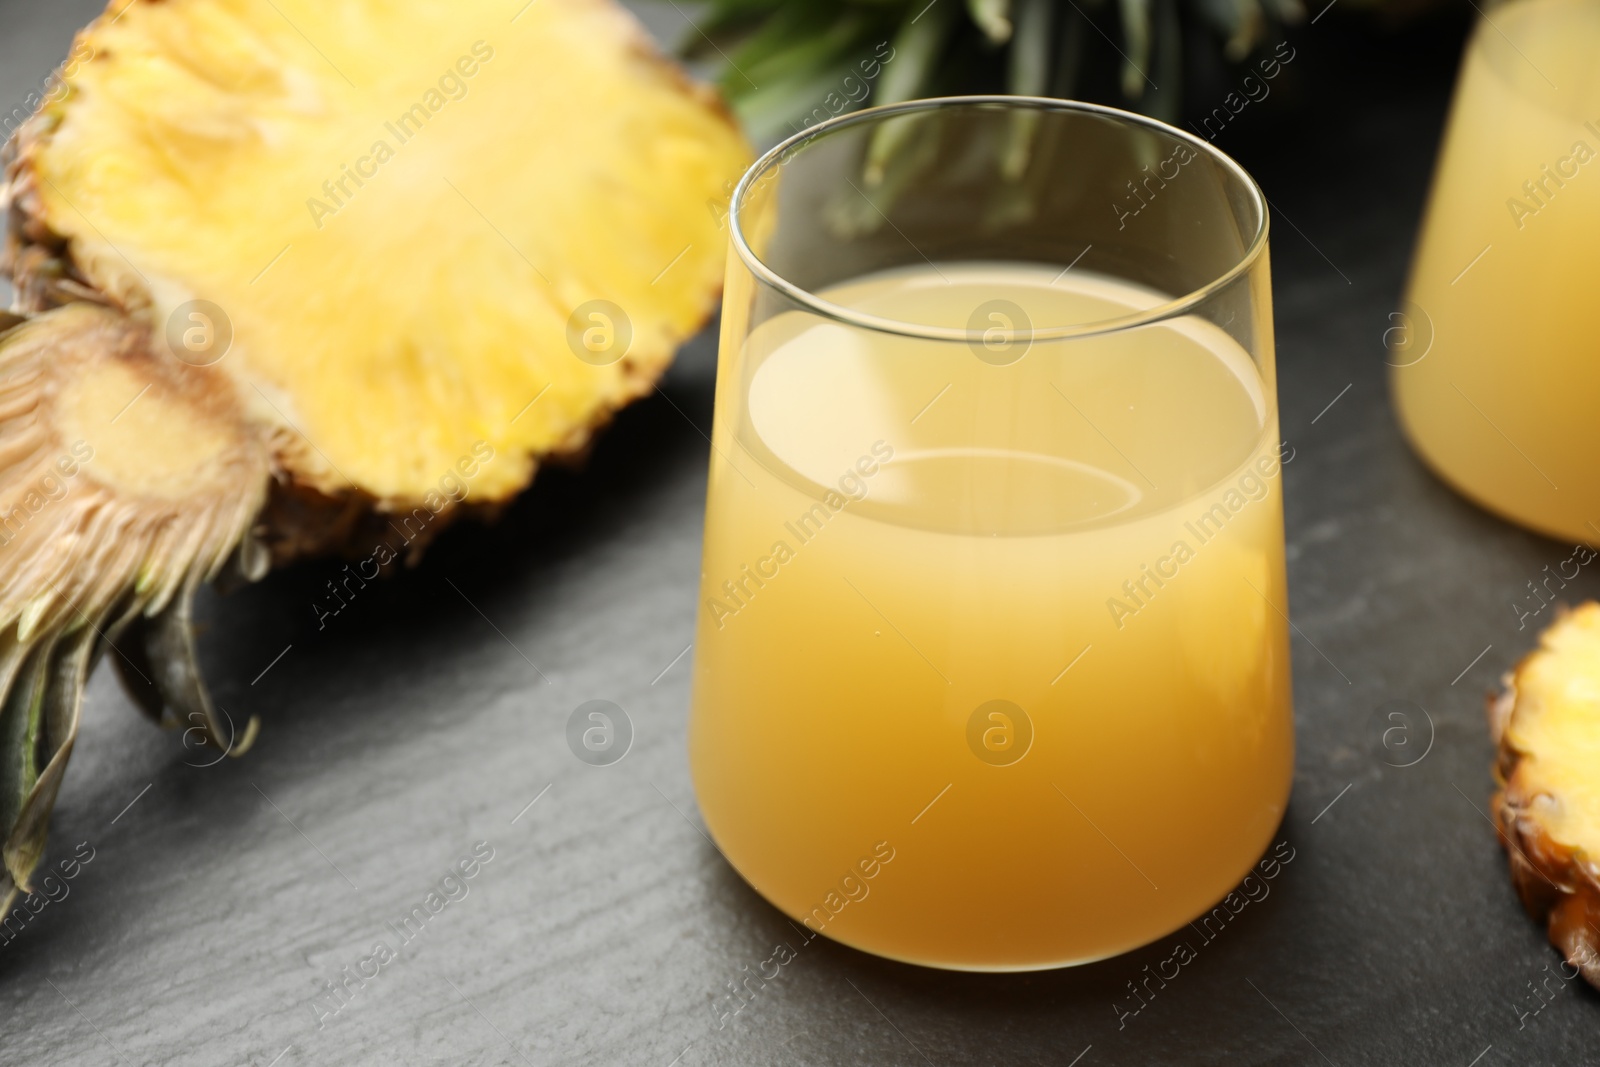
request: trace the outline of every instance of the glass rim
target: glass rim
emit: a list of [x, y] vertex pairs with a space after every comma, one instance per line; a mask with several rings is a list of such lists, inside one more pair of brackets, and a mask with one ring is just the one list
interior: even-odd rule
[[801, 130], [762, 154], [746, 171], [731, 194], [728, 217], [731, 243], [746, 267], [761, 281], [812, 312], [838, 322], [883, 333], [928, 340], [982, 343], [984, 331], [922, 324], [868, 314], [825, 299], [783, 277], [764, 262], [747, 241], [742, 224], [742, 205], [755, 179], [782, 166], [797, 148], [819, 137], [855, 125], [900, 115], [963, 106], [1043, 110], [1096, 115], [1172, 137], [1189, 144], [1231, 174], [1248, 194], [1260, 223], [1242, 255], [1232, 266], [1195, 290], [1149, 308], [1094, 322], [1028, 330], [1029, 341], [1093, 337], [1158, 322], [1187, 313], [1252, 269], [1267, 245], [1269, 229], [1268, 201], [1256, 181], [1237, 161], [1208, 142], [1157, 119], [1113, 107], [1066, 99], [991, 94], [925, 98], [851, 111]]

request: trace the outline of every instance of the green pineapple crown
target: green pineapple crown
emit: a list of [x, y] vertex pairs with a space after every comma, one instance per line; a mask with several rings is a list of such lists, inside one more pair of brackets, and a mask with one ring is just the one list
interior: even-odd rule
[[1304, 16], [1299, 0], [994, 0], [712, 0], [685, 52], [718, 68], [720, 84], [750, 136], [763, 143], [780, 139], [819, 121], [862, 106], [965, 92], [1084, 98], [1119, 104], [1170, 122], [1179, 117], [1184, 52], [1212, 47], [1230, 62], [1243, 62], [1277, 29]]

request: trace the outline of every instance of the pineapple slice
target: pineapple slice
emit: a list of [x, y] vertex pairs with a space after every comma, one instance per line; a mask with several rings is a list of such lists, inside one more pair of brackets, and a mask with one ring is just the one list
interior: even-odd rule
[[751, 154], [720, 102], [656, 53], [633, 18], [610, 0], [417, 0], [118, 0], [78, 37], [66, 91], [21, 128], [7, 149], [5, 266], [27, 319], [0, 336], [0, 906], [29, 884], [75, 733], [85, 675], [108, 646], [140, 706], [238, 754], [255, 730], [233, 739], [218, 725], [195, 664], [189, 605], [197, 582], [225, 575], [258, 579], [272, 563], [345, 548], [410, 557], [467, 505], [496, 505], [525, 487], [542, 459], [579, 454], [616, 409], [651, 390], [677, 347], [715, 309], [725, 253], [717, 206]]
[[1506, 676], [1504, 692], [1490, 701], [1491, 730], [1499, 747], [1494, 807], [1516, 887], [1531, 916], [1546, 925], [1550, 940], [1591, 984], [1600, 989], [1600, 604], [1591, 601], [1562, 616], [1541, 635], [1540, 646]]

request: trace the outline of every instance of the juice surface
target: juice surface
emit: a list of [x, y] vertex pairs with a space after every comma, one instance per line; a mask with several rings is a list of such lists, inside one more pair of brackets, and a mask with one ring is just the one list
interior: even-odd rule
[[1481, 24], [1466, 55], [1403, 312], [1390, 333], [1393, 390], [1404, 427], [1417, 450], [1442, 476], [1480, 503], [1549, 535], [1587, 541], [1600, 536], [1600, 473], [1592, 459], [1600, 450], [1600, 422], [1593, 407], [1600, 390], [1600, 346], [1592, 327], [1596, 275], [1600, 268], [1600, 56], [1600, 8], [1583, 0], [1518, 0], [1492, 11], [1493, 26]]
[[[1185, 924], [1229, 891], [1262, 852], [1284, 812], [1293, 765], [1276, 407], [1248, 355], [1224, 332], [1193, 317], [1094, 339], [1033, 344], [1017, 362], [992, 366], [962, 344], [900, 338], [787, 311], [743, 335], [725, 323], [702, 581], [689, 754], [701, 811], [720, 848], [748, 882], [798, 923], [869, 952], [933, 966], [983, 970], [1029, 969], [1083, 962], [1131, 949]], [[1163, 302], [1159, 295], [1104, 279], [1023, 264], [944, 264], [872, 275], [822, 293], [830, 301], [898, 320], [965, 328], [973, 309], [995, 298], [1014, 302], [1036, 326], [1097, 321]]]

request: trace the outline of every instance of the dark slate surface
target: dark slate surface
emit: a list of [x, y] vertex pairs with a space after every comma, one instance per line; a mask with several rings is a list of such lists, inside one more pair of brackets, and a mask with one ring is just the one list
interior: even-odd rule
[[[1380, 339], [1397, 299], [1460, 42], [1456, 22], [1368, 45], [1338, 10], [1294, 35], [1297, 57], [1275, 100], [1243, 113], [1218, 140], [1253, 168], [1276, 205], [1274, 256], [1284, 435], [1296, 453], [1286, 472], [1299, 754], [1293, 802], [1281, 832], [1296, 854], [1270, 888], [1119, 1029], [1128, 984], [1171, 954], [1170, 943], [1073, 971], [1002, 977], [940, 973], [881, 961], [822, 941], [806, 947], [757, 1001], [718, 1031], [709, 1007], [723, 986], [795, 932], [727, 868], [703, 836], [687, 774], [684, 740], [694, 610], [714, 354], [705, 336], [688, 348], [664, 391], [621, 417], [582, 476], [553, 472], [497, 526], [454, 529], [421, 568], [365, 591], [320, 631], [311, 605], [335, 568], [308, 565], [206, 606], [205, 662], [221, 702], [234, 717], [263, 716], [262, 739], [246, 758], [219, 764], [146, 725], [102, 671], [53, 828], [53, 859], [86, 842], [94, 858], [0, 955], [0, 1061], [9, 1064], [682, 1064], [1444, 1064], [1578, 1063], [1592, 1050], [1600, 1005], [1587, 987], [1554, 979], [1556, 956], [1519, 908], [1485, 812], [1491, 785], [1482, 693], [1531, 641], [1512, 608], [1528, 581], [1571, 551], [1501, 523], [1453, 496], [1406, 452], [1387, 405]], [[481, 841], [494, 850], [468, 889], [321, 1030], [311, 1002]], [[0, 95], [8, 107], [45, 73], [97, 0], [0, 3]], [[638, 730], [632, 753], [611, 768], [583, 766], [563, 743], [568, 712], [592, 697], [622, 704]], [[1375, 713], [1391, 701], [1410, 701], [1417, 764], [1382, 749]], [[1594, 594], [1597, 577], [1587, 569], [1567, 593]]]

